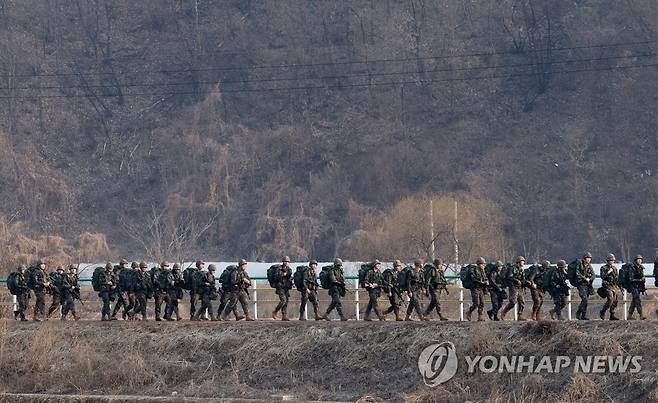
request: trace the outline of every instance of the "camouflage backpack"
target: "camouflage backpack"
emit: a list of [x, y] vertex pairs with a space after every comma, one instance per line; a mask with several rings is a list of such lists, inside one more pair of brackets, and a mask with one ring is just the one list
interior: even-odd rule
[[575, 260], [567, 265], [567, 278], [572, 286], [576, 286], [577, 284], [577, 271], [579, 264], [579, 260]]
[[118, 281], [119, 289], [124, 292], [131, 292], [135, 291], [135, 285], [137, 274], [136, 270], [129, 268], [120, 270]]
[[462, 285], [463, 288], [467, 289], [471, 289], [475, 286], [474, 285], [472, 278], [473, 271], [474, 271], [476, 266], [472, 264], [470, 264], [463, 266], [460, 270], [460, 278]]
[[308, 266], [298, 266], [293, 276], [293, 282], [297, 290], [301, 292], [305, 290], [304, 277], [306, 271], [310, 269]]
[[423, 269], [423, 275], [425, 283], [429, 286], [435, 288], [441, 286], [447, 285], [447, 281], [444, 274], [443, 270], [434, 266], [433, 264], [426, 264]]
[[105, 268], [101, 266], [99, 266], [94, 269], [92, 276], [92, 284], [93, 290], [97, 292], [101, 291], [101, 287], [100, 278], [102, 274], [105, 270]]
[[549, 266], [544, 272], [541, 279], [542, 289], [543, 290], [548, 292], [551, 293], [555, 291], [552, 287], [551, 280], [554, 274], [558, 269], [557, 266]]
[[333, 265], [329, 265], [327, 266], [323, 266], [320, 272], [319, 276], [320, 284], [323, 289], [330, 289], [332, 285], [330, 279], [330, 273], [332, 269], [333, 271]]
[[12, 272], [8, 277], [6, 283], [11, 295], [17, 295], [19, 294], [21, 290], [18, 286], [18, 279], [19, 273], [17, 272]]
[[163, 272], [162, 268], [158, 267], [159, 266], [155, 266], [150, 269], [149, 275], [150, 273], [151, 283], [152, 283], [155, 290], [159, 290], [161, 288], [159, 279], [162, 272]]
[[267, 271], [267, 278], [270, 285], [270, 287], [274, 288], [278, 285], [280, 278], [280, 271], [282, 266], [278, 264], [269, 267]]
[[365, 288], [366, 280], [366, 278], [368, 274], [368, 272], [372, 270], [373, 266], [371, 263], [365, 263], [360, 266], [360, 268], [358, 272], [358, 277], [359, 285], [363, 288]]
[[631, 287], [631, 270], [632, 264], [630, 263], [626, 263], [624, 264], [623, 264], [619, 271], [618, 280], [621, 287], [629, 291], [630, 291]]
[[223, 289], [226, 290], [232, 286], [233, 286], [237, 285], [231, 283], [231, 278], [232, 278], [231, 274], [239, 269], [237, 265], [228, 265], [221, 274], [219, 278], [219, 283], [221, 283]]
[[169, 283], [168, 278], [170, 274], [171, 273], [165, 270], [160, 270], [158, 277], [156, 282], [160, 290], [165, 290], [169, 289]]
[[182, 288], [186, 290], [193, 290], [195, 287], [195, 275], [197, 270], [195, 267], [189, 266], [183, 272], [183, 283]]
[[402, 269], [399, 273], [398, 278], [398, 288], [402, 291], [408, 291], [409, 289], [408, 285], [409, 281], [410, 274], [414, 267], [410, 266], [406, 266], [406, 267]]
[[40, 270], [36, 267], [32, 266], [33, 267], [29, 267], [26, 273], [27, 282], [28, 288], [34, 290], [36, 287], [36, 274], [37, 270]]

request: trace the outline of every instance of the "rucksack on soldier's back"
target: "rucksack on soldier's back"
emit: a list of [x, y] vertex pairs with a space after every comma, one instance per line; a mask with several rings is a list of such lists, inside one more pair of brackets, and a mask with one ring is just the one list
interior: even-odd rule
[[332, 265], [327, 265], [329, 266], [323, 266], [319, 274], [319, 278], [321, 287], [324, 289], [330, 289], [332, 285], [330, 279], [330, 271], [334, 269]]
[[126, 268], [121, 270], [119, 274], [119, 280], [118, 278], [119, 286], [120, 290], [126, 292], [132, 292], [136, 290], [134, 290], [137, 274], [136, 270], [130, 268]]
[[631, 287], [631, 270], [632, 264], [630, 263], [626, 263], [624, 264], [623, 264], [619, 271], [618, 276], [619, 285], [628, 291], [630, 291]]
[[373, 269], [371, 268], [373, 267], [371, 263], [365, 263], [360, 266], [360, 268], [358, 272], [358, 277], [359, 285], [363, 288], [365, 288], [366, 279], [368, 272]]
[[542, 286], [542, 290], [550, 293], [552, 290], [549, 289], [551, 285], [551, 279], [553, 276], [556, 270], [558, 270], [557, 266], [549, 266], [544, 272], [542, 275], [541, 282]]
[[194, 284], [194, 278], [195, 272], [198, 270], [194, 267], [190, 266], [183, 271], [183, 284], [182, 288], [186, 290], [192, 290], [195, 285]]
[[293, 275], [293, 282], [297, 290], [301, 292], [305, 290], [304, 278], [305, 272], [310, 269], [309, 268], [308, 266], [298, 266], [295, 271]]
[[572, 286], [576, 286], [577, 284], [577, 269], [579, 264], [579, 260], [575, 260], [568, 264], [567, 269], [567, 278]]
[[21, 291], [18, 286], [18, 279], [19, 273], [17, 272], [13, 272], [11, 273], [10, 273], [7, 279], [6, 283], [11, 295], [18, 295]]
[[239, 269], [237, 265], [228, 265], [221, 274], [219, 278], [219, 281], [224, 289], [231, 286], [236, 284], [231, 284], [231, 274]]
[[101, 291], [100, 277], [105, 270], [105, 268], [101, 266], [99, 266], [94, 269], [92, 276], [92, 284], [93, 290], [97, 292]]
[[151, 268], [149, 273], [151, 278], [151, 281], [155, 289], [160, 289], [161, 287], [159, 281], [160, 275], [163, 271], [162, 268], [156, 266]]
[[270, 287], [275, 288], [279, 282], [280, 272], [282, 266], [278, 264], [269, 267], [267, 271], [267, 278], [270, 285]]
[[36, 281], [35, 276], [36, 272], [39, 268], [32, 266], [30, 267], [29, 267], [26, 273], [27, 282], [28, 288], [34, 290], [36, 286]]
[[475, 265], [471, 264], [470, 264], [463, 266], [460, 270], [460, 278], [462, 285], [463, 288], [468, 289], [472, 289], [474, 285], [472, 279], [472, 275], [474, 268], [475, 270]]
[[409, 291], [408, 283], [410, 274], [413, 269], [411, 266], [407, 266], [401, 270], [398, 275], [398, 286], [401, 291]]

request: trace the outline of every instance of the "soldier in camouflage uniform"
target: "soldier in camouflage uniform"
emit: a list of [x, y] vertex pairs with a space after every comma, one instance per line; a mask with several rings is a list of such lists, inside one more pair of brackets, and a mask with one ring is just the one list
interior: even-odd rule
[[272, 312], [272, 319], [277, 319], [278, 312], [281, 311], [282, 315], [282, 321], [288, 321], [287, 313], [287, 309], [290, 296], [290, 290], [293, 286], [292, 271], [290, 267], [290, 258], [286, 256], [282, 259], [282, 263], [280, 267], [275, 286], [275, 291], [280, 301]]
[[602, 287], [605, 294], [606, 301], [600, 312], [600, 319], [604, 321], [606, 312], [609, 310], [610, 314], [610, 320], [619, 320], [619, 318], [614, 314], [618, 304], [618, 296], [621, 291], [619, 283], [618, 272], [617, 268], [614, 263], [616, 262], [616, 257], [611, 253], [607, 255], [606, 264], [600, 268], [600, 275], [602, 282]]
[[591, 265], [592, 255], [588, 251], [584, 255], [582, 260], [579, 260], [576, 268], [576, 284], [572, 284], [577, 288], [579, 296], [581, 300], [576, 313], [576, 318], [579, 320], [590, 320], [587, 316], [588, 298], [594, 293], [592, 284], [595, 276], [594, 271]]
[[407, 290], [407, 294], [409, 298], [409, 304], [407, 308], [405, 321], [412, 321], [411, 316], [414, 309], [421, 320], [425, 321], [429, 320], [423, 314], [422, 308], [419, 299], [425, 288], [422, 270], [423, 261], [419, 259], [414, 262], [414, 266], [407, 277], [407, 283], [405, 289]]
[[174, 263], [172, 271], [165, 271], [160, 275], [165, 277], [163, 283], [165, 286], [163, 290], [167, 295], [164, 319], [168, 321], [173, 321], [172, 315], [176, 313], [176, 320], [180, 321], [182, 319], [179, 313], [178, 306], [178, 300], [183, 297], [183, 291], [182, 287], [183, 283], [183, 279], [180, 264]]
[[217, 320], [214, 314], [214, 311], [212, 305], [212, 300], [216, 300], [218, 295], [215, 286], [215, 278], [214, 274], [216, 270], [216, 266], [214, 264], [210, 264], [206, 273], [201, 277], [199, 282], [197, 285], [197, 289], [200, 293], [201, 297], [201, 305], [192, 320], [194, 321], [198, 321], [202, 313], [208, 312], [212, 321]]
[[55, 273], [51, 273], [49, 277], [51, 282], [50, 291], [52, 297], [52, 301], [47, 313], [47, 318], [50, 318], [54, 312], [60, 309], [63, 304], [62, 296], [63, 286], [65, 275], [63, 266], [57, 266]]
[[566, 282], [567, 280], [567, 263], [563, 260], [559, 260], [557, 263], [557, 270], [554, 270], [549, 280], [548, 290], [554, 302], [554, 308], [549, 311], [552, 320], [562, 320], [562, 311], [566, 305], [566, 297], [569, 293], [569, 287]]
[[532, 311], [532, 320], [539, 321], [540, 317], [540, 311], [543, 304], [543, 296], [542, 281], [544, 272], [550, 267], [550, 263], [548, 260], [544, 260], [540, 265], [536, 264], [528, 269], [528, 275], [526, 279], [528, 281], [531, 297], [533, 302]]
[[643, 314], [643, 310], [641, 302], [640, 294], [646, 292], [644, 271], [645, 269], [643, 265], [643, 256], [637, 255], [634, 259], [629, 273], [630, 293], [631, 291], [632, 300], [629, 309], [628, 320], [634, 320], [634, 310], [637, 310], [641, 320], [645, 320], [646, 318]]
[[372, 262], [372, 268], [366, 273], [365, 282], [365, 289], [367, 290], [369, 298], [368, 304], [365, 312], [364, 321], [370, 321], [372, 320], [370, 316], [372, 310], [381, 322], [386, 319], [381, 313], [379, 309], [378, 300], [380, 296], [383, 281], [381, 271], [380, 272], [381, 263], [378, 259]]
[[250, 316], [249, 309], [249, 294], [248, 290], [252, 283], [250, 278], [246, 271], [247, 266], [247, 262], [245, 259], [241, 259], [238, 263], [238, 270], [231, 272], [228, 287], [229, 296], [229, 300], [221, 316], [221, 320], [228, 321], [228, 314], [234, 311], [238, 302], [240, 303], [247, 321], [253, 321], [254, 319]]
[[424, 269], [425, 279], [428, 293], [431, 301], [425, 311], [425, 316], [428, 317], [434, 309], [436, 311], [438, 316], [441, 321], [446, 321], [449, 319], [442, 315], [441, 310], [440, 298], [441, 290], [445, 290], [447, 294], [447, 282], [445, 278], [443, 267], [443, 261], [437, 257], [433, 262], [433, 264], [427, 264]]
[[341, 297], [345, 296], [346, 294], [345, 282], [341, 259], [337, 258], [334, 261], [333, 267], [328, 274], [331, 286], [328, 291], [331, 298], [331, 302], [325, 313], [321, 318], [330, 321], [329, 315], [334, 308], [340, 316], [341, 321], [347, 321], [348, 319], [344, 314], [342, 307]]
[[14, 317], [15, 321], [19, 316], [21, 321], [27, 321], [25, 314], [28, 308], [29, 301], [30, 295], [30, 290], [28, 286], [27, 269], [25, 265], [21, 265], [17, 270], [18, 274], [16, 281], [18, 282], [16, 284], [19, 291], [16, 296], [17, 305], [17, 309], [14, 313]]
[[140, 271], [139, 267], [139, 263], [135, 262], [131, 262], [130, 267], [132, 271], [132, 280], [127, 283], [125, 289], [122, 285], [122, 291], [126, 293], [126, 296], [128, 303], [124, 310], [125, 315], [124, 319], [132, 319], [135, 314], [135, 309], [138, 307], [137, 294], [135, 289], [136, 285], [136, 279], [139, 275]]
[[62, 315], [61, 320], [67, 320], [67, 315], [70, 313], [75, 320], [80, 320], [76, 313], [75, 300], [80, 298], [80, 289], [78, 283], [77, 266], [70, 264], [68, 273], [65, 275], [62, 287]]
[[123, 290], [120, 280], [122, 276], [122, 272], [125, 270], [131, 270], [129, 267], [129, 262], [125, 259], [121, 259], [118, 266], [114, 267], [113, 275], [115, 278], [116, 287], [114, 293], [116, 300], [112, 313], [111, 318], [113, 320], [117, 320], [117, 315], [120, 309], [123, 308], [122, 318], [125, 320], [127, 318], [127, 314], [129, 305], [129, 299], [127, 290]]
[[484, 321], [484, 302], [485, 294], [489, 285], [486, 274], [484, 270], [486, 263], [485, 259], [482, 256], [476, 259], [476, 268], [473, 269], [470, 274], [473, 286], [470, 290], [472, 300], [472, 304], [466, 312], [465, 316], [467, 321], [471, 320], [472, 313], [477, 309], [478, 313], [478, 321]]
[[494, 262], [495, 268], [488, 273], [487, 278], [489, 282], [489, 288], [491, 303], [491, 309], [486, 312], [490, 320], [499, 321], [500, 319], [498, 315], [506, 296], [504, 288], [503, 277], [502, 279], [504, 265], [502, 261]]
[[[196, 278], [198, 278], [198, 274], [196, 273], [192, 276], [193, 280], [191, 285], [190, 294], [190, 321], [195, 315], [196, 311], [196, 302], [200, 300], [201, 297], [199, 293], [196, 288]], [[195, 262], [195, 267], [198, 272], [202, 272], [205, 267], [205, 262], [200, 260]]]
[[400, 260], [395, 260], [393, 264], [393, 269], [386, 269], [382, 275], [385, 285], [385, 289], [391, 306], [383, 312], [385, 315], [393, 312], [395, 315], [396, 321], [400, 321], [404, 320], [400, 316], [400, 310], [402, 299], [399, 282], [399, 275], [403, 265]]
[[103, 302], [102, 310], [101, 312], [102, 316], [101, 320], [106, 321], [111, 320], [111, 308], [110, 306], [113, 295], [116, 289], [116, 280], [113, 273], [113, 265], [108, 262], [105, 267], [105, 270], [101, 274], [99, 279], [100, 289], [99, 296]]
[[317, 270], [318, 262], [315, 260], [311, 260], [308, 269], [304, 271], [303, 278], [304, 289], [300, 291], [301, 297], [301, 302], [299, 312], [299, 320], [303, 321], [306, 320], [305, 313], [307, 302], [311, 302], [313, 306], [314, 316], [315, 320], [321, 320], [322, 318], [319, 314], [319, 306], [317, 296], [318, 283], [317, 282]]
[[36, 267], [31, 275], [33, 276], [33, 289], [36, 300], [34, 310], [33, 321], [40, 321], [44, 319], [46, 315], [45, 308], [45, 296], [51, 284], [48, 274], [46, 272], [46, 265], [44, 261], [38, 261]]
[[153, 287], [150, 274], [148, 270], [148, 265], [144, 262], [140, 262], [139, 266], [140, 270], [137, 277], [135, 289], [137, 304], [132, 319], [138, 320], [136, 315], [140, 314], [142, 322], [147, 320], [147, 300], [152, 297], [152, 293]]
[[167, 297], [167, 293], [161, 289], [159, 279], [160, 275], [165, 271], [170, 271], [170, 264], [164, 260], [160, 265], [160, 267], [153, 267], [150, 272], [152, 285], [153, 285], [153, 291], [154, 309], [155, 321], [161, 321], [162, 305], [167, 303], [166, 299]]
[[501, 321], [505, 319], [505, 315], [518, 303], [518, 320], [522, 321], [526, 320], [522, 316], [525, 304], [524, 299], [524, 287], [529, 284], [525, 278], [523, 267], [525, 264], [526, 260], [523, 256], [519, 256], [516, 260], [516, 264], [509, 267], [505, 277], [509, 287], [509, 302], [501, 312], [500, 317]]

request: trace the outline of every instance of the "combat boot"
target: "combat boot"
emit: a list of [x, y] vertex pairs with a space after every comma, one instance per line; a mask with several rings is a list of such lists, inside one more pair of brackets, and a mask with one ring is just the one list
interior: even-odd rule
[[19, 316], [19, 311], [13, 311], [14, 315], [14, 320], [17, 320]]
[[326, 313], [320, 318], [327, 321], [331, 321], [331, 318], [329, 317], [329, 313]]
[[[245, 319], [245, 316], [240, 315], [236, 315], [235, 319], [237, 320], [235, 321], [239, 321]], [[218, 318], [219, 320], [219, 315]]]
[[478, 319], [476, 320], [481, 321], [485, 321], [484, 314], [483, 312], [478, 312]]
[[[102, 321], [108, 321], [109, 319], [108, 320], [107, 315], [103, 314], [101, 320]], [[36, 321], [36, 318], [35, 319]]]
[[348, 319], [345, 315], [341, 313], [340, 316], [340, 320], [343, 321], [348, 321]]
[[510, 308], [505, 307], [500, 313], [500, 320], [503, 321], [505, 320], [505, 315], [509, 312]]
[[300, 312], [299, 317], [299, 319], [297, 320], [301, 321], [305, 321], [306, 319], [304, 313]]
[[487, 310], [486, 312], [490, 320], [493, 320], [493, 310]]
[[386, 317], [382, 314], [378, 312], [375, 314], [377, 314], [379, 321], [386, 321]]
[[324, 319], [318, 314], [317, 310], [315, 311], [314, 312], [314, 319], [317, 321]]
[[411, 314], [407, 314], [404, 320], [407, 321], [415, 321], [411, 318]]
[[[228, 321], [228, 315], [224, 313], [222, 313], [220, 317], [222, 321]], [[192, 320], [194, 320], [193, 318]]]
[[287, 314], [288, 313], [284, 312], [282, 314], [282, 321], [289, 321], [289, 317], [288, 319]]
[[521, 313], [517, 313], [517, 321], [527, 321], [527, 319], [523, 317]]
[[611, 313], [610, 316], [609, 320], [613, 320], [615, 321], [620, 319], [613, 313]]
[[642, 308], [638, 308], [637, 310], [639, 315], [639, 319], [642, 320], [646, 320], [646, 318], [643, 314], [643, 312]]
[[[601, 320], [605, 320], [605, 315], [606, 311], [605, 310], [601, 310], [599, 313], [599, 315]], [[612, 314], [611, 315], [612, 317]]]
[[279, 313], [275, 310], [273, 310], [271, 316], [271, 317], [273, 320], [277, 320], [278, 318], [277, 313]]
[[28, 321], [28, 320], [22, 312], [20, 315], [20, 321]]
[[467, 321], [471, 321], [472, 312], [469, 308], [465, 313], [465, 320]]
[[59, 319], [62, 321], [67, 321], [67, 319], [65, 315], [61, 315], [63, 316]]
[[247, 315], [245, 320], [248, 321], [255, 321], [255, 319], [253, 318], [248, 315]]
[[[162, 319], [158, 316], [156, 316], [155, 319], [155, 321], [162, 321]], [[112, 320], [116, 320], [116, 316], [115, 318], [113, 315]]]
[[450, 320], [446, 317], [442, 315], [443, 314], [439, 312], [438, 314], [440, 321], [447, 321]]
[[372, 321], [371, 316], [370, 318], [370, 313], [366, 313], [363, 319], [365, 321]]

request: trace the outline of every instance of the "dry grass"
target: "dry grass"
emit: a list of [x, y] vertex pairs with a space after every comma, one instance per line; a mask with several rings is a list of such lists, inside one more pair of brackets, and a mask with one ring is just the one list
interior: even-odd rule
[[[637, 400], [655, 399], [657, 386], [654, 341], [656, 332], [652, 323], [517, 324], [405, 323], [368, 324], [364, 323], [239, 323], [171, 324], [120, 322], [106, 323], [92, 322], [63, 323], [54, 321], [38, 324], [0, 321], [0, 390], [15, 392], [32, 392], [68, 394], [127, 394], [166, 396], [176, 391], [179, 396], [266, 398], [274, 394], [292, 394], [302, 399], [330, 399], [370, 401], [487, 401], [502, 402], [558, 401], [562, 402], [616, 400], [630, 398]], [[640, 354], [644, 356], [642, 373], [621, 375], [543, 374], [467, 374], [463, 364], [454, 379], [436, 388], [425, 387], [416, 369], [417, 354], [428, 344], [436, 340], [452, 340], [460, 355], [493, 354], [555, 355], [602, 354], [599, 346], [610, 353]]]

